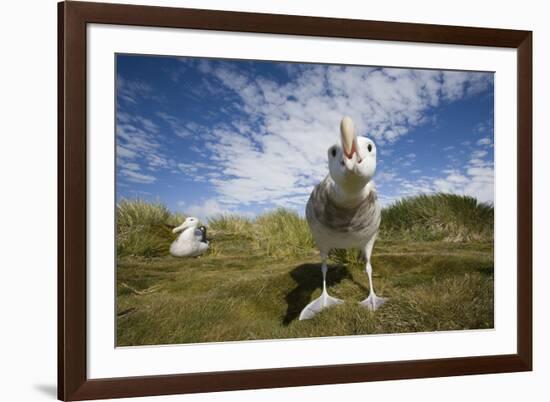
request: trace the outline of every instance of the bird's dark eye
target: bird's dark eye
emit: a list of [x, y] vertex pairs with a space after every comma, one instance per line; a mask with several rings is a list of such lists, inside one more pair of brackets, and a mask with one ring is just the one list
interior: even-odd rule
[[336, 156], [336, 149], [334, 146], [331, 150], [331, 154], [333, 158], [334, 157]]
[[370, 144], [369, 143], [367, 148], [370, 153], [372, 150], [372, 145]]

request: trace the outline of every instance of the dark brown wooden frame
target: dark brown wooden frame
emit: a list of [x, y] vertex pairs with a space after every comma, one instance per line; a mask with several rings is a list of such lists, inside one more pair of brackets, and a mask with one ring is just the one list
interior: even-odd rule
[[[294, 386], [506, 372], [532, 371], [532, 32], [525, 31], [370, 21], [188, 9], [96, 3], [64, 2], [58, 4], [58, 332], [58, 397], [62, 400], [76, 400]], [[290, 368], [120, 378], [88, 379], [86, 371], [86, 254], [86, 192], [86, 24], [93, 23], [300, 35], [499, 47], [517, 49], [518, 175], [517, 201], [518, 205], [517, 324], [517, 354], [506, 355]]]

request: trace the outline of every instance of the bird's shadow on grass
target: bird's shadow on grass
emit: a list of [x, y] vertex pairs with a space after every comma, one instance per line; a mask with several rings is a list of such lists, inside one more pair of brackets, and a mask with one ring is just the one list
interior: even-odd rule
[[[312, 293], [317, 289], [322, 289], [322, 276], [320, 264], [303, 264], [291, 270], [290, 275], [296, 283], [296, 287], [286, 295], [285, 299], [287, 303], [287, 310], [283, 320], [283, 325], [288, 325], [297, 318], [302, 310], [311, 300]], [[340, 266], [329, 266], [326, 279], [327, 285], [327, 289], [339, 283], [345, 279], [353, 279], [347, 268], [339, 265]]]

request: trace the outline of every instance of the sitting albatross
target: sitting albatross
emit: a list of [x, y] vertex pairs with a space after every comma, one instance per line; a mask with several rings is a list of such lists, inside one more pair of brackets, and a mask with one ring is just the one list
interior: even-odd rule
[[209, 245], [208, 241], [206, 239], [206, 229], [203, 225], [198, 229], [199, 219], [192, 217], [188, 217], [181, 225], [173, 229], [173, 233], [183, 232], [178, 237], [171, 245], [169, 253], [176, 257], [195, 257], [201, 255], [208, 249]]
[[322, 263], [323, 287], [321, 296], [307, 305], [301, 312], [299, 319], [302, 320], [311, 318], [323, 309], [344, 302], [329, 295], [326, 288], [327, 258], [331, 249], [338, 248], [344, 249], [357, 248], [363, 251], [366, 261], [366, 272], [368, 276], [370, 291], [369, 296], [360, 304], [374, 311], [387, 300], [377, 296], [374, 291], [372, 283], [372, 268], [370, 260], [373, 247], [379, 228], [381, 216], [381, 210], [372, 178], [376, 168], [376, 147], [373, 141], [367, 138], [356, 136], [353, 121], [347, 116], [342, 119], [340, 127], [341, 135], [341, 146], [333, 145], [328, 150], [329, 173], [324, 180], [313, 189], [306, 207], [306, 217], [315, 242], [320, 252]]

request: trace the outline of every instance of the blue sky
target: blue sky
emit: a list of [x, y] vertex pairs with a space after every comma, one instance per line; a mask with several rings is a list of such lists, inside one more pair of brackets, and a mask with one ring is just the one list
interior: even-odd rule
[[222, 213], [253, 215], [278, 207], [292, 208], [302, 213], [311, 190], [327, 173], [326, 149], [339, 140], [339, 122], [346, 114], [353, 118], [358, 134], [373, 139], [378, 147], [377, 173], [374, 178], [382, 204], [388, 204], [402, 197], [423, 193], [446, 192], [471, 195], [485, 202], [493, 202], [494, 173], [493, 130], [493, 73], [387, 68], [254, 61], [220, 60], [200, 58], [117, 55], [116, 80], [117, 199], [134, 198], [163, 202], [171, 209], [204, 218]]

